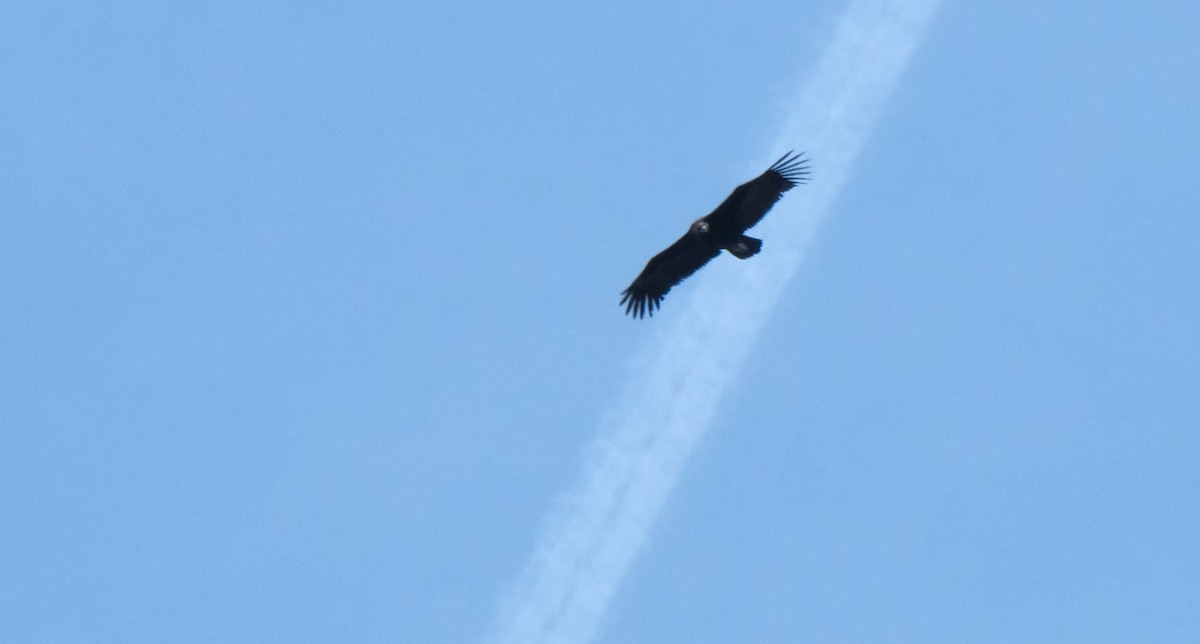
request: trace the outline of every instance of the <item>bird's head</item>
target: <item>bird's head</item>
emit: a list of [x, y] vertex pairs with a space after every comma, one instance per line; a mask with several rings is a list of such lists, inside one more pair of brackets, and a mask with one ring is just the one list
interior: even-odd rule
[[709, 228], [708, 222], [703, 219], [699, 219], [694, 222], [691, 226], [690, 231], [693, 234], [704, 234], [708, 232]]

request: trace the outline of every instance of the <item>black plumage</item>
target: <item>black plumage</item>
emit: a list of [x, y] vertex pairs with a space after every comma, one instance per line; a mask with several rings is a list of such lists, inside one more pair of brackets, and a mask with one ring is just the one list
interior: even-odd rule
[[742, 260], [759, 253], [763, 241], [743, 234], [759, 222], [786, 191], [808, 181], [809, 165], [802, 153], [788, 152], [758, 177], [737, 187], [714, 211], [692, 223], [687, 232], [669, 247], [652, 258], [641, 273], [623, 293], [620, 303], [626, 305], [626, 313], [638, 318], [653, 314], [669, 290], [725, 250]]

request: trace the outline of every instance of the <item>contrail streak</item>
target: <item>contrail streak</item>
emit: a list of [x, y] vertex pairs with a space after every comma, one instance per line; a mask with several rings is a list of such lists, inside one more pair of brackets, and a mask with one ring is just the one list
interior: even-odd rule
[[770, 247], [746, 263], [716, 262], [693, 280], [691, 297], [674, 300], [683, 309], [664, 326], [636, 360], [634, 374], [613, 410], [601, 423], [600, 431], [587, 456], [581, 478], [553, 512], [525, 570], [502, 606], [488, 641], [505, 644], [580, 643], [592, 640], [610, 599], [648, 535], [696, 443], [710, 425], [720, 399], [799, 264], [816, 231], [848, 179], [852, 165], [934, 13], [939, 0], [852, 0], [807, 84], [790, 103], [792, 110], [768, 156], [799, 145], [813, 158], [814, 182], [787, 195], [758, 229]]

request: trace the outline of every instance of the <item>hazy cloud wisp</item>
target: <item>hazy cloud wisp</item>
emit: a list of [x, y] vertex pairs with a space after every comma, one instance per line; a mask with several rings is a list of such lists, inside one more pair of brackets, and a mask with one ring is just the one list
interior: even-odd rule
[[508, 644], [587, 642], [593, 638], [614, 591], [644, 543], [696, 443], [710, 425], [715, 408], [849, 176], [853, 164], [938, 5], [939, 0], [851, 0], [817, 66], [789, 106], [779, 137], [762, 158], [769, 161], [784, 151], [800, 145], [813, 160], [813, 182], [788, 194], [757, 229], [770, 248], [749, 262], [715, 262], [692, 280], [690, 299], [675, 293], [678, 315], [659, 317], [660, 330], [638, 357], [627, 388], [602, 423], [600, 431], [587, 456], [581, 478], [553, 512], [520, 579], [502, 605], [487, 641]]

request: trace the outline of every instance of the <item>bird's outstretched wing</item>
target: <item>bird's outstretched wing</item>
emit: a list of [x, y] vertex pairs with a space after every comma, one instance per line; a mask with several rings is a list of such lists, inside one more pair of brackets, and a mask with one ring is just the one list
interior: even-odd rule
[[620, 303], [626, 305], [626, 313], [638, 318], [653, 314], [654, 310], [659, 307], [663, 298], [672, 287], [682, 281], [720, 253], [720, 249], [711, 247], [689, 232], [666, 249], [653, 257], [632, 284], [623, 293]]
[[726, 200], [719, 205], [706, 219], [710, 221], [723, 221], [729, 223], [731, 228], [743, 232], [758, 223], [781, 197], [783, 193], [798, 185], [808, 182], [809, 169], [808, 162], [803, 153], [788, 152], [758, 177], [737, 187]]

